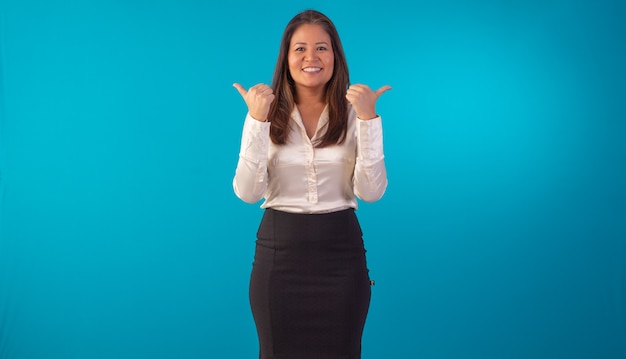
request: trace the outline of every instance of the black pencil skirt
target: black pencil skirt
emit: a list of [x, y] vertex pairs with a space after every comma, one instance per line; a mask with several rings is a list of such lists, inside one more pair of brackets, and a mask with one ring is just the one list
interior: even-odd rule
[[296, 214], [266, 209], [257, 234], [256, 249], [250, 283], [250, 302], [259, 338], [261, 359], [354, 359], [361, 357], [361, 339], [370, 301], [371, 291], [361, 229], [353, 209], [324, 214]]

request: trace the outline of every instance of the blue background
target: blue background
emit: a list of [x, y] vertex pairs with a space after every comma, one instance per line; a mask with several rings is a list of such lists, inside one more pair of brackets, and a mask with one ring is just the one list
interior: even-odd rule
[[359, 209], [372, 277], [376, 282], [363, 342], [363, 358], [622, 358], [626, 356], [626, 9], [622, 1], [343, 1], [261, 2], [257, 1], [145, 0], [0, 0], [0, 359], [60, 358], [255, 358], [259, 348], [246, 294], [256, 231], [262, 211], [235, 198], [231, 188], [246, 107], [231, 84], [270, 83], [284, 25], [299, 11], [314, 7], [332, 18], [342, 36], [353, 83], [394, 87], [379, 99], [378, 110], [383, 116], [389, 185], [385, 198], [375, 204], [362, 203]]

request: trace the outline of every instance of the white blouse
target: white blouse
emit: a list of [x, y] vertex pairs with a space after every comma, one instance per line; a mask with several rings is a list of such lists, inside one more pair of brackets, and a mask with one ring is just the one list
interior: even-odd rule
[[313, 147], [313, 143], [325, 133], [329, 118], [327, 108], [323, 111], [312, 139], [307, 136], [299, 111], [295, 106], [292, 114], [291, 129], [285, 145], [276, 145], [270, 139], [270, 123], [257, 121], [247, 114], [244, 124], [239, 158], [233, 183], [234, 191], [239, 198], [248, 203], [254, 203], [265, 197], [261, 208], [268, 208], [295, 213], [326, 213], [357, 207], [356, 197], [367, 202], [375, 201], [381, 198], [387, 186], [387, 179], [383, 153], [382, 124], [380, 117], [366, 121], [358, 119], [354, 110], [350, 109], [346, 139], [342, 144], [318, 148]]

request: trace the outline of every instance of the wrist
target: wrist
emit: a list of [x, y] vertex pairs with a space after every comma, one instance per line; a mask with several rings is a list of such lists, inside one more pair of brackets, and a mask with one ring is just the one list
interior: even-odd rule
[[361, 115], [357, 114], [357, 117], [361, 120], [366, 121], [371, 120], [378, 117], [380, 116], [377, 114], [370, 115], [372, 114]]
[[267, 118], [265, 117], [258, 117], [252, 114], [249, 114], [251, 118], [257, 121], [262, 122], [267, 122]]

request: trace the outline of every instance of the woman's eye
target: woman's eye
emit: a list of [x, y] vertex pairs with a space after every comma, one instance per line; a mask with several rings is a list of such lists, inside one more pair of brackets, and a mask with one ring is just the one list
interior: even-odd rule
[[326, 51], [327, 49], [326, 47], [320, 46], [322, 47], [318, 47], [317, 50], [320, 51]]
[[299, 47], [295, 49], [296, 52], [300, 52], [304, 51], [304, 48], [303, 47]]

